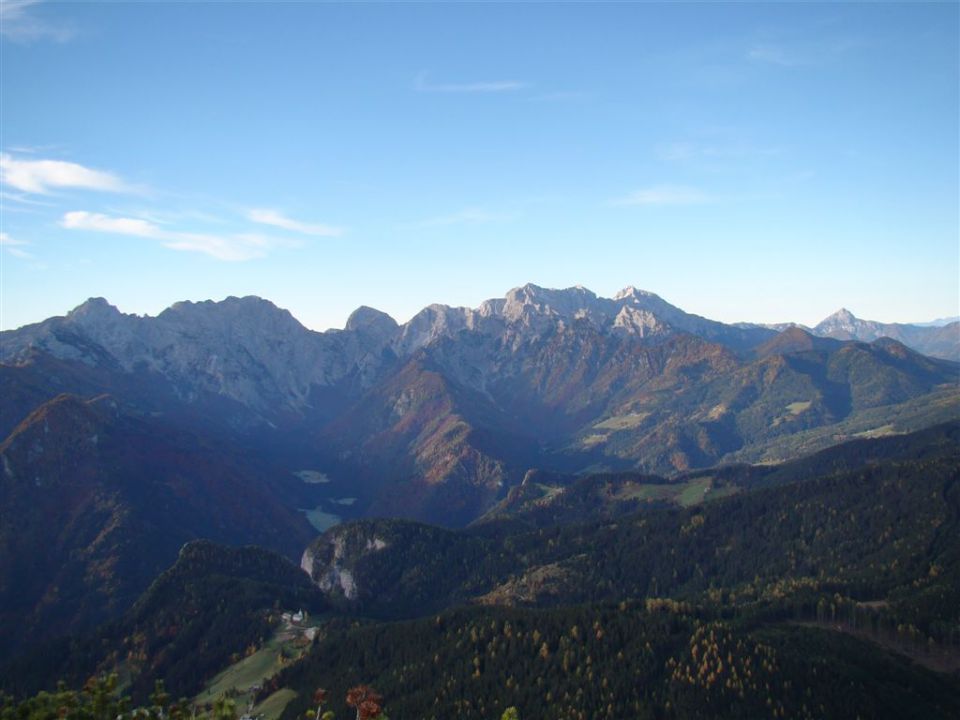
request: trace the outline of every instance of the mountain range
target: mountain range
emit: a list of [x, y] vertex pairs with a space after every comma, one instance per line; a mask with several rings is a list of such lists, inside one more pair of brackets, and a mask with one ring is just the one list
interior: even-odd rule
[[68, 314], [0, 335], [0, 387], [5, 391], [0, 436], [4, 437], [40, 406], [64, 392], [87, 399], [108, 393], [122, 414], [222, 442], [239, 443], [286, 474], [309, 470], [330, 481], [325, 489], [355, 500], [355, 511], [410, 517], [462, 526], [484, 512], [532, 467], [563, 471], [634, 469], [670, 474], [730, 461], [780, 460], [861, 433], [911, 429], [950, 417], [957, 407], [957, 364], [925, 356], [888, 337], [856, 342], [848, 336], [893, 328], [906, 340], [933, 343], [960, 332], [956, 324], [937, 329], [864, 323], [842, 311], [809, 332], [793, 325], [782, 329], [726, 325], [681, 311], [654, 294], [630, 287], [608, 300], [580, 287], [554, 291], [527, 284], [475, 309], [430, 305], [404, 325], [366, 306], [354, 311], [344, 329], [313, 333], [268, 301], [250, 297], [219, 302], [178, 303], [156, 317], [125, 316], [102, 299], [90, 300]]
[[870, 341], [883, 337], [895, 339], [927, 355], [957, 360], [957, 336], [960, 323], [955, 319], [941, 323], [925, 324], [911, 324], [883, 323], [856, 318], [849, 310], [841, 309], [821, 322], [812, 329], [813, 334], [844, 340]]
[[823, 335], [874, 331], [838, 315], [814, 329], [727, 325], [684, 312], [654, 294], [629, 287], [609, 300], [580, 287], [554, 291], [527, 284], [474, 309], [430, 305], [402, 326], [377, 309], [361, 307], [340, 331], [312, 332], [268, 301], [251, 297], [175, 305], [153, 318], [122, 314], [103, 299], [91, 299], [65, 316], [0, 334], [0, 459], [0, 502], [9, 511], [0, 525], [0, 595], [5, 613], [0, 648], [85, 627], [122, 612], [189, 539], [204, 537], [230, 544], [256, 543], [296, 559], [313, 534], [339, 519], [375, 516], [413, 519], [462, 528], [496, 509], [533, 469], [562, 476], [604, 472], [658, 473], [668, 479], [722, 463], [779, 462], [853, 438], [912, 431], [960, 416], [960, 364], [909, 348], [931, 342], [955, 358], [960, 325], [930, 328], [897, 325], [902, 341], [885, 336], [867, 341]]
[[737, 323], [739, 327], [763, 327], [780, 331], [793, 327], [799, 328], [814, 335], [844, 340], [856, 340], [868, 342], [884, 337], [895, 339], [924, 354], [934, 357], [956, 360], [960, 359], [958, 341], [960, 330], [960, 319], [952, 317], [921, 323], [884, 323], [858, 318], [846, 308], [842, 308], [812, 327], [792, 322], [760, 325], [748, 323]]

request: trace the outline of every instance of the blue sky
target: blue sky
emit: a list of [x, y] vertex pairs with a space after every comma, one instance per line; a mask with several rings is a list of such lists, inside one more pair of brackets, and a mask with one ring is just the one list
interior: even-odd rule
[[3, 0], [0, 27], [0, 282], [0, 324], [5, 329], [64, 313], [90, 296], [104, 296], [125, 312], [155, 314], [174, 302], [256, 293], [288, 309], [309, 328], [339, 327], [361, 303], [377, 307], [404, 321], [429, 302], [474, 306], [526, 281], [553, 288], [581, 284], [607, 297], [628, 284], [650, 290], [689, 311], [724, 321], [816, 322], [843, 305], [868, 320], [921, 321], [960, 313], [960, 65], [958, 4], [414, 4], [62, 3]]

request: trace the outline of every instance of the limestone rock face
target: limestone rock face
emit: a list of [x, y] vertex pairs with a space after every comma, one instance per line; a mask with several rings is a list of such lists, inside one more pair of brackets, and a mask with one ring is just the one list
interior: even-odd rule
[[328, 597], [335, 599], [356, 600], [360, 594], [359, 575], [356, 571], [357, 566], [362, 563], [367, 556], [381, 551], [388, 547], [388, 543], [384, 538], [377, 536], [375, 529], [361, 525], [348, 525], [333, 528], [319, 538], [304, 551], [301, 563], [302, 568]]
[[44, 350], [59, 358], [79, 360], [90, 365], [114, 366], [126, 372], [143, 371], [159, 374], [173, 383], [187, 401], [202, 392], [224, 396], [266, 416], [286, 411], [304, 411], [314, 386], [330, 386], [368, 367], [389, 338], [380, 337], [384, 321], [357, 323], [362, 327], [349, 331], [318, 333], [303, 327], [289, 312], [257, 297], [228, 298], [221, 302], [177, 303], [154, 318], [123, 314], [102, 299], [91, 299], [65, 316], [3, 334], [2, 361], [10, 363], [26, 358], [33, 349]]
[[670, 332], [670, 325], [660, 320], [653, 312], [628, 306], [624, 306], [617, 315], [613, 324], [613, 330], [642, 337], [646, 337], [666, 334]]
[[[156, 374], [172, 384], [179, 396], [190, 403], [203, 395], [230, 399], [268, 422], [280, 416], [305, 416], [316, 410], [316, 397], [331, 389], [354, 395], [369, 389], [417, 353], [427, 350], [456, 381], [486, 394], [494, 377], [507, 377], [521, 365], [541, 361], [544, 343], [574, 343], [585, 332], [622, 341], [659, 342], [678, 333], [689, 333], [741, 353], [760, 346], [777, 334], [775, 329], [752, 325], [727, 325], [682, 311], [653, 293], [628, 286], [611, 298], [601, 298], [586, 288], [548, 289], [527, 283], [473, 309], [435, 304], [426, 307], [403, 326], [384, 313], [363, 305], [350, 316], [344, 329], [317, 333], [304, 327], [287, 311], [257, 297], [231, 297], [219, 302], [179, 302], [155, 317], [123, 314], [103, 298], [92, 298], [66, 315], [0, 334], [0, 362], [23, 363], [36, 351], [96, 368]], [[813, 335], [870, 342], [888, 336], [915, 349], [949, 359], [960, 358], [960, 324], [926, 327], [863, 321], [844, 308], [814, 327]], [[536, 361], [529, 353], [541, 353]]]
[[376, 309], [365, 306], [361, 306], [349, 316], [344, 329], [348, 332], [355, 332], [367, 338], [374, 343], [385, 344], [391, 341], [399, 330], [399, 325], [391, 316]]

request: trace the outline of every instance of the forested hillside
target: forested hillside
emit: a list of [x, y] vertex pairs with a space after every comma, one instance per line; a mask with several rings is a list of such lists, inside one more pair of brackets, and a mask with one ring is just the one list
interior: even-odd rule
[[335, 696], [345, 691], [353, 677], [361, 676], [388, 697], [392, 717], [437, 719], [453, 717], [475, 719], [498, 718], [506, 707], [516, 706], [524, 718], [731, 718], [951, 718], [960, 713], [960, 681], [911, 663], [907, 658], [889, 654], [874, 644], [831, 630], [807, 627], [789, 621], [736, 621], [667, 600], [545, 609], [466, 608], [415, 621], [373, 625], [335, 624], [306, 660], [279, 674], [276, 684], [298, 689], [300, 695], [286, 710], [284, 720], [298, 718], [309, 705], [310, 688], [325, 687]]
[[[395, 717], [491, 718], [516, 705], [523, 717], [556, 718], [953, 717], [960, 707], [960, 446], [956, 442], [960, 424], [954, 423], [907, 436], [851, 442], [781, 467], [721, 467], [711, 473], [713, 495], [680, 501], [702, 474], [671, 481], [647, 476], [601, 475], [573, 480], [543, 472], [528, 481], [555, 489], [545, 505], [521, 503], [474, 527], [455, 531], [399, 520], [360, 521], [328, 530], [304, 555], [313, 580], [278, 555], [251, 548], [230, 551], [205, 542], [191, 544], [122, 619], [89, 636], [51, 644], [2, 672], [2, 685], [22, 696], [66, 678], [77, 684], [92, 671], [118, 671], [136, 700], [144, 701], [159, 678], [177, 695], [194, 696], [224, 667], [269, 645], [282, 611], [301, 607], [321, 613], [316, 640], [304, 658], [278, 663], [255, 694], [260, 704], [281, 696], [289, 720], [307, 710], [317, 686], [337, 695], [361, 681], [383, 692]], [[610, 489], [684, 488], [674, 499], [645, 500], [630, 509], [610, 501]]]

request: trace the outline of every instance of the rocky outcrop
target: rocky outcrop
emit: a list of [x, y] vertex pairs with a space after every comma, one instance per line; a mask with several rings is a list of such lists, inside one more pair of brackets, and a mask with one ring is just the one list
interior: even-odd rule
[[356, 566], [363, 561], [366, 556], [384, 550], [388, 545], [387, 541], [376, 534], [376, 530], [369, 527], [355, 524], [335, 528], [327, 532], [304, 551], [301, 561], [301, 567], [328, 597], [353, 601], [357, 599], [360, 589], [355, 571]]

